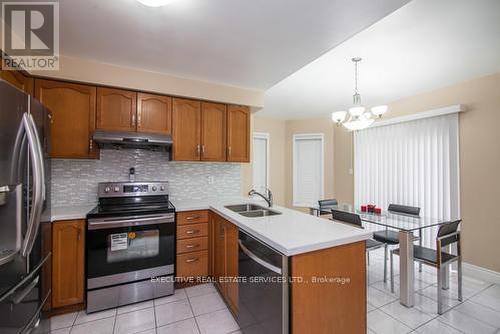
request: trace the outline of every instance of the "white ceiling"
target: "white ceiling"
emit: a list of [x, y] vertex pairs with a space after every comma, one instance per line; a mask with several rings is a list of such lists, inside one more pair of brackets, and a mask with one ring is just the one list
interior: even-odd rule
[[336, 110], [345, 110], [352, 102], [354, 68], [350, 59], [356, 55], [364, 58], [359, 67], [359, 88], [364, 104], [368, 106], [388, 103], [398, 99], [500, 71], [500, 0], [414, 0], [411, 2], [335, 48], [285, 79], [266, 92], [264, 108], [259, 114], [272, 117], [291, 119], [325, 116]]
[[73, 57], [180, 76], [248, 88], [267, 89], [338, 44], [405, 4], [410, 0], [191, 0], [176, 0], [166, 6], [158, 8], [147, 7], [134, 0], [60, 0], [60, 16], [61, 54]]

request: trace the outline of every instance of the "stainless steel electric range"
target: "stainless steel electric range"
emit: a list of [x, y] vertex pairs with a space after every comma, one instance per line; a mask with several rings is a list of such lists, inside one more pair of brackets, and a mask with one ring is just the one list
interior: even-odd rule
[[87, 215], [86, 252], [86, 275], [87, 309], [88, 313], [173, 294], [174, 290], [175, 238], [175, 209], [168, 199], [168, 182], [108, 182], [98, 184], [99, 205]]

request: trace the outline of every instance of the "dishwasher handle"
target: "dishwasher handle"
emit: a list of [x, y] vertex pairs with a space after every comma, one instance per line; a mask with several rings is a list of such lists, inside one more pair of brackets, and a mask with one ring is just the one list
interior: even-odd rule
[[251, 259], [264, 267], [272, 271], [277, 274], [282, 275], [282, 269], [271, 264], [267, 262], [260, 258], [249, 250], [249, 249], [245, 247], [242, 241], [243, 240], [238, 240], [239, 247], [243, 253], [249, 257]]

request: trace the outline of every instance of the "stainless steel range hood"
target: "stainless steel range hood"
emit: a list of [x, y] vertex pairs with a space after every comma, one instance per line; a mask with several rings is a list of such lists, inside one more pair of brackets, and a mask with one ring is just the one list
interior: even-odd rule
[[104, 148], [119, 149], [123, 148], [156, 150], [169, 151], [172, 145], [172, 137], [169, 135], [164, 135], [144, 133], [134, 132], [120, 132], [96, 130], [93, 135], [94, 140], [100, 148]]

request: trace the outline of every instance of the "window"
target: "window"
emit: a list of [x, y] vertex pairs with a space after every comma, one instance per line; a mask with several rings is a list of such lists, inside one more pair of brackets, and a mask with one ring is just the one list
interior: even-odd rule
[[324, 160], [324, 135], [322, 134], [295, 134], [293, 137], [293, 206], [305, 207], [317, 204], [318, 200], [323, 198], [324, 188], [323, 180], [324, 166], [323, 168]]
[[253, 167], [252, 169], [253, 173], [253, 189], [259, 192], [264, 193], [269, 184], [269, 133], [258, 133], [254, 132], [253, 137], [253, 157], [252, 161]]
[[[416, 206], [421, 208], [421, 216], [431, 217], [443, 220], [451, 220], [460, 216], [459, 175], [458, 113], [432, 117], [366, 129], [354, 133], [355, 157], [355, 204], [358, 208], [363, 203], [375, 203], [385, 211], [389, 203]], [[429, 247], [433, 245], [436, 232], [429, 229], [424, 229], [424, 244]]]

